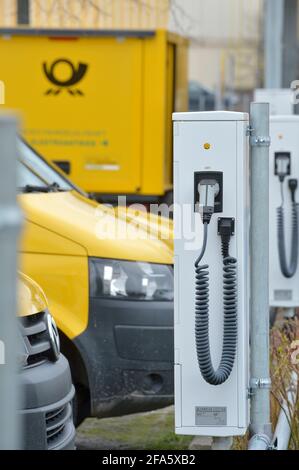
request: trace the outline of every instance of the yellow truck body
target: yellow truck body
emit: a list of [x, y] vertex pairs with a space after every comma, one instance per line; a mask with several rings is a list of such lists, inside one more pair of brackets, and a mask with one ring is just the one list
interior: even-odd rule
[[171, 115], [173, 111], [187, 110], [187, 40], [164, 30], [150, 31], [94, 31], [13, 29], [0, 29], [1, 79], [5, 84], [5, 106], [21, 110], [24, 123], [23, 133], [26, 140], [49, 160], [54, 162], [67, 172], [73, 181], [88, 192], [117, 195], [121, 194], [151, 197], [162, 197], [172, 189], [172, 140]]

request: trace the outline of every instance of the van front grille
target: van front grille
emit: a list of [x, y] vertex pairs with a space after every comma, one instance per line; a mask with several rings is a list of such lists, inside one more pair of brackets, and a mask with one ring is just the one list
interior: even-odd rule
[[23, 337], [28, 358], [24, 367], [32, 367], [48, 360], [52, 361], [53, 355], [52, 347], [49, 334], [47, 318], [49, 313], [46, 311], [24, 317], [20, 317], [19, 320], [21, 333]]
[[50, 411], [46, 413], [45, 417], [46, 423], [46, 429], [48, 450], [52, 450], [55, 448], [60, 446], [63, 441], [67, 438], [70, 432], [72, 432], [72, 407], [71, 403], [68, 403], [63, 406], [59, 408]]

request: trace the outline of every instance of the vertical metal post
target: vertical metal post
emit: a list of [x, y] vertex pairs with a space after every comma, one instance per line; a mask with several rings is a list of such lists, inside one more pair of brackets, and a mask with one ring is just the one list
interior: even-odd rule
[[233, 444], [233, 437], [229, 436], [224, 436], [222, 437], [213, 437], [213, 440], [211, 448], [213, 450], [230, 450]]
[[223, 62], [224, 64], [223, 54], [219, 53], [218, 67], [217, 74], [217, 82], [215, 88], [215, 110], [219, 110], [223, 109]]
[[30, 22], [30, 7], [29, 0], [17, 0], [17, 24], [20, 25], [28, 25]]
[[298, 22], [298, 4], [297, 0], [285, 0], [284, 3], [283, 46], [282, 71], [282, 88], [289, 88], [292, 81], [298, 79], [298, 62], [297, 64], [298, 50], [297, 26]]
[[264, 72], [264, 88], [282, 88], [282, 80], [283, 74], [282, 70], [283, 56], [283, 34], [284, 12], [284, 0], [265, 0], [264, 25], [264, 61], [265, 65]]
[[270, 144], [269, 129], [269, 103], [251, 103], [250, 112], [250, 138], [251, 190], [251, 314], [251, 378], [250, 382], [251, 390], [251, 418], [250, 430], [252, 435], [256, 434], [271, 437], [270, 408], [269, 336], [269, 148]]
[[16, 360], [18, 348], [17, 341], [16, 297], [17, 243], [21, 220], [21, 213], [17, 206], [16, 199], [16, 157], [17, 153], [16, 146], [17, 124], [15, 118], [9, 115], [0, 115], [0, 398], [0, 449], [17, 449], [19, 445], [19, 427], [17, 418], [18, 396], [18, 390]]

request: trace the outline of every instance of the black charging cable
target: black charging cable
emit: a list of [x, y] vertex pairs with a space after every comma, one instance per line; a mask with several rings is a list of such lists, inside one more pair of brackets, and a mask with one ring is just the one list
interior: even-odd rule
[[200, 265], [206, 250], [208, 238], [208, 228], [213, 212], [214, 202], [217, 189], [216, 182], [209, 182], [201, 182], [199, 190], [200, 196], [200, 211], [203, 222], [204, 231], [202, 248], [200, 254], [195, 262], [195, 277], [196, 281], [195, 292], [195, 337], [198, 363], [202, 376], [206, 382], [212, 385], [219, 385], [225, 382], [230, 376], [235, 360], [238, 334], [237, 319], [238, 308], [237, 307], [237, 259], [229, 255], [229, 246], [231, 237], [234, 233], [234, 219], [228, 218], [220, 218], [218, 222], [218, 232], [221, 238], [223, 265], [223, 302], [224, 323], [222, 354], [219, 366], [216, 371], [212, 364], [210, 343], [209, 336], [209, 266], [206, 264]]

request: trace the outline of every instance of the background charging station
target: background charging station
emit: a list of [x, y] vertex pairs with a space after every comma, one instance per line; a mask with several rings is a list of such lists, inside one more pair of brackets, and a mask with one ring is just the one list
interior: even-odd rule
[[[176, 432], [182, 434], [217, 436], [243, 435], [246, 431], [249, 423], [248, 381], [249, 331], [248, 321], [249, 297], [249, 200], [248, 115], [244, 113], [225, 112], [174, 113], [174, 142], [175, 260], [175, 410]], [[194, 210], [197, 194], [198, 176], [205, 173], [211, 178], [218, 175], [219, 191], [217, 197], [217, 212], [213, 214], [209, 225], [206, 251], [201, 263], [209, 265], [209, 335], [213, 365], [216, 369], [220, 361], [223, 343], [223, 267], [220, 238], [218, 234], [218, 218], [222, 217], [234, 219], [234, 232], [230, 241], [230, 254], [237, 259], [237, 297], [238, 311], [237, 318], [238, 330], [237, 349], [233, 368], [227, 380], [219, 385], [212, 385], [204, 380], [198, 365], [195, 341], [195, 270], [194, 263], [200, 252], [203, 240], [203, 225], [199, 213]], [[182, 227], [187, 229], [182, 213], [189, 205], [190, 209], [192, 227], [201, 235], [194, 247], [181, 235]]]
[[270, 115], [294, 115], [294, 105], [292, 102], [294, 91], [290, 88], [260, 88], [254, 90], [254, 102], [266, 102], [270, 104]]
[[[281, 190], [283, 187], [283, 198], [284, 218], [283, 222], [284, 230], [284, 238], [285, 252], [287, 263], [290, 264], [291, 258], [292, 232], [292, 226], [294, 215], [292, 212], [292, 205], [290, 188], [288, 183], [290, 179], [299, 180], [299, 116], [293, 115], [277, 115], [270, 117], [270, 134], [271, 138], [269, 168], [269, 220], [270, 230], [269, 251], [270, 255], [269, 278], [269, 289], [270, 307], [276, 307], [291, 308], [299, 306], [299, 266], [293, 276], [287, 277], [283, 274], [280, 263], [278, 242], [282, 238], [278, 233], [278, 218], [277, 209], [282, 205], [282, 199]], [[279, 180], [279, 165], [287, 165], [280, 168], [287, 173], [282, 184]], [[296, 200], [299, 200], [299, 187], [295, 194]], [[280, 163], [278, 159], [285, 159], [285, 162]], [[296, 243], [298, 244], [298, 233]]]

